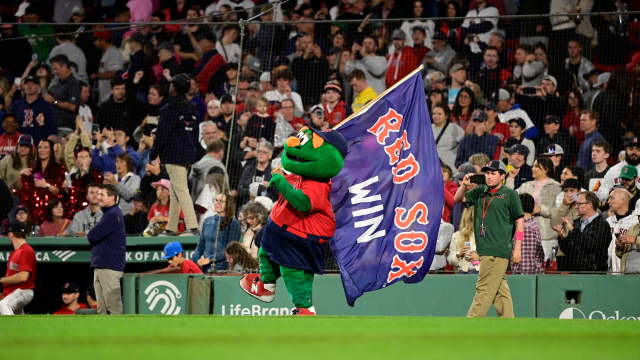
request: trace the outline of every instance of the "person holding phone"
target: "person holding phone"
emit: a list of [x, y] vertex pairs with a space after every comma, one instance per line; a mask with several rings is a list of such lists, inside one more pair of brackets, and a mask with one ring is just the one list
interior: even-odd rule
[[[500, 160], [493, 160], [481, 169], [485, 177], [486, 185], [480, 185], [469, 191], [471, 174], [466, 174], [455, 196], [455, 202], [465, 203], [468, 208], [474, 205], [474, 234], [476, 241], [476, 247], [480, 263], [480, 269], [476, 286], [476, 294], [467, 315], [469, 317], [485, 317], [493, 302], [499, 317], [514, 317], [513, 305], [509, 288], [505, 275], [510, 259], [514, 265], [521, 262], [521, 247], [524, 236], [524, 214], [517, 192], [502, 185], [507, 173], [506, 167]], [[515, 232], [515, 242], [511, 242]]]
[[[564, 225], [563, 218], [567, 218], [570, 223], [579, 217], [575, 206], [578, 194], [582, 191], [580, 182], [576, 179], [566, 179], [561, 187], [563, 191], [562, 203], [554, 210], [550, 219], [550, 224], [552, 228], [554, 228], [559, 225]], [[569, 230], [566, 226], [563, 230], [563, 236], [567, 238]]]
[[455, 166], [459, 166], [468, 160], [473, 154], [482, 153], [491, 158], [492, 158], [498, 145], [498, 138], [486, 132], [486, 121], [488, 120], [488, 116], [483, 110], [477, 110], [473, 113], [474, 133], [466, 136], [460, 141], [455, 162]]

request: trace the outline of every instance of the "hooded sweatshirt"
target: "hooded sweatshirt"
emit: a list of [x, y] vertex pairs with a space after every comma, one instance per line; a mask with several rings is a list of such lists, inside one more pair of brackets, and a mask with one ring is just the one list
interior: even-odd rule
[[103, 213], [101, 209], [98, 209], [96, 213], [92, 213], [90, 207], [78, 212], [74, 215], [73, 220], [71, 224], [66, 230], [70, 237], [77, 237], [76, 232], [85, 232], [85, 234], [90, 234], [89, 233], [103, 217]]

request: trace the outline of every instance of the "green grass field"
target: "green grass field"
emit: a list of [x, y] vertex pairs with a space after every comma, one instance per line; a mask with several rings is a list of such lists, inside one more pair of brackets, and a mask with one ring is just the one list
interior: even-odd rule
[[418, 358], [519, 359], [631, 359], [638, 357], [638, 323], [634, 321], [607, 321], [532, 319], [485, 319], [406, 317], [296, 317], [144, 316], [105, 317], [101, 316], [17, 316], [1, 318], [2, 334], [0, 338], [0, 359], [133, 359], [200, 358], [223, 359], [411, 359]]

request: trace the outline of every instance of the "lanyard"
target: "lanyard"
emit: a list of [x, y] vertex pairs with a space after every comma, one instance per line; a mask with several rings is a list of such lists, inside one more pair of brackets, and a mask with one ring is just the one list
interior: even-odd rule
[[492, 194], [492, 197], [485, 209], [486, 199], [487, 196], [485, 195], [483, 203], [482, 212], [482, 218], [483, 224], [487, 212], [493, 199], [494, 199], [496, 194]]

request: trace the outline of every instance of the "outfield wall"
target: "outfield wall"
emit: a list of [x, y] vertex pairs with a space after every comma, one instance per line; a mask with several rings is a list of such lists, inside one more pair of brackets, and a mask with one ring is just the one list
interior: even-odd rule
[[[267, 304], [248, 296], [238, 285], [241, 276], [229, 276], [125, 274], [123, 279], [125, 314], [196, 314], [235, 315], [288, 315], [293, 307], [282, 280], [278, 280], [276, 301]], [[640, 319], [640, 276], [586, 275], [541, 275], [535, 276], [511, 275], [507, 277], [514, 303], [514, 312], [517, 317], [573, 318], [633, 320]], [[311, 301], [321, 315], [402, 316], [465, 316], [474, 297], [477, 275], [429, 275], [419, 284], [399, 283], [381, 290], [365, 294], [358, 300], [353, 308], [347, 305], [339, 275], [315, 276]], [[576, 297], [578, 304], [567, 304], [567, 291], [570, 297]], [[488, 315], [497, 316], [492, 306]]]

